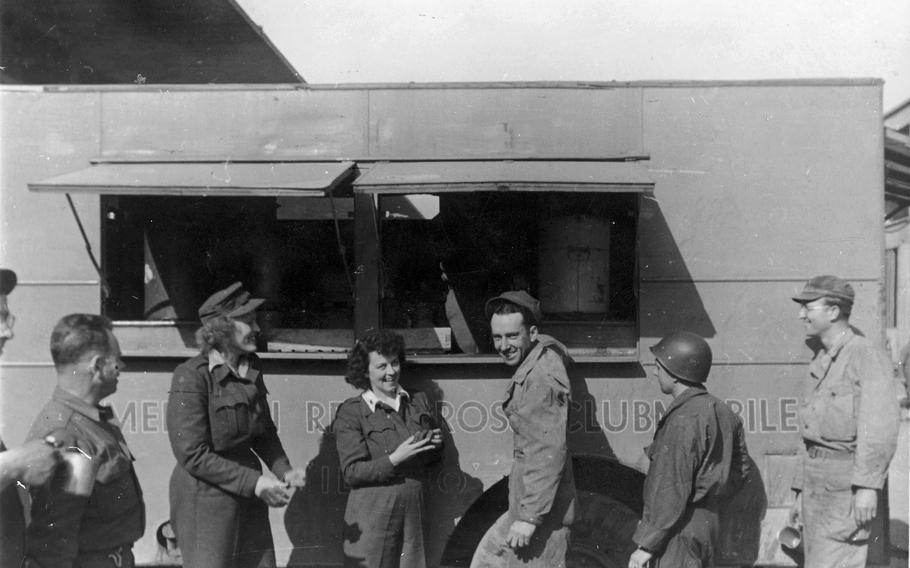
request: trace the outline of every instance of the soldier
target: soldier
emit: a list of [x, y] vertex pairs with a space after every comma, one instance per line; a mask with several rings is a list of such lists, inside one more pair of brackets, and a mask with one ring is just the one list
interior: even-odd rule
[[650, 349], [655, 357], [655, 374], [662, 393], [673, 396], [673, 401], [659, 422], [651, 445], [646, 449], [650, 464], [644, 487], [644, 512], [632, 540], [638, 547], [631, 556], [628, 568], [706, 566], [712, 562], [718, 534], [718, 513], [724, 499], [734, 494], [750, 472], [751, 464], [744, 437], [742, 422], [723, 401], [708, 393], [705, 385], [712, 363], [712, 353], [706, 341], [698, 335], [687, 332], [677, 332], [667, 336]]
[[145, 526], [145, 508], [140, 487], [132, 464], [134, 460], [111, 408], [99, 403], [117, 390], [119, 374], [124, 367], [118, 342], [113, 333], [111, 321], [101, 316], [86, 314], [71, 314], [61, 319], [54, 328], [51, 338], [51, 352], [58, 378], [56, 389], [36, 419], [29, 434], [30, 439], [54, 438], [68, 449], [66, 475], [57, 475], [44, 485], [31, 487], [31, 521], [26, 534], [26, 567], [131, 568], [134, 564], [132, 544], [142, 536]]
[[808, 345], [814, 354], [808, 370], [799, 409], [801, 432], [805, 447], [801, 454], [802, 462], [793, 483], [794, 501], [790, 520], [793, 525], [802, 524], [806, 567], [836, 566], [844, 568], [865, 566], [870, 523], [877, 513], [877, 502], [896, 448], [899, 423], [899, 406], [893, 383], [892, 365], [884, 351], [856, 332], [849, 322], [855, 294], [851, 285], [837, 276], [823, 275], [812, 278], [793, 300], [800, 304], [799, 315], [805, 326]]
[[509, 479], [509, 509], [485, 535], [472, 562], [472, 567], [493, 566], [527, 566], [557, 568], [565, 566], [569, 532], [574, 516], [575, 488], [570, 456], [567, 447], [567, 422], [570, 392], [566, 366], [570, 361], [566, 347], [551, 337], [539, 333], [538, 326], [541, 316], [539, 302], [525, 291], [509, 291], [487, 301], [485, 312], [490, 321], [494, 347], [506, 365], [515, 369], [503, 406], [514, 434], [514, 460]]
[[[28, 485], [44, 483], [53, 472], [60, 460], [59, 450], [41, 440], [32, 441], [19, 448], [8, 450], [0, 439], [0, 567], [10, 566], [17, 567], [21, 565], [24, 548], [25, 523], [21, 504], [14, 483], [19, 482]], [[7, 341], [12, 338], [15, 319], [8, 307], [7, 297], [17, 284], [17, 277], [14, 271], [0, 267], [0, 355]]]

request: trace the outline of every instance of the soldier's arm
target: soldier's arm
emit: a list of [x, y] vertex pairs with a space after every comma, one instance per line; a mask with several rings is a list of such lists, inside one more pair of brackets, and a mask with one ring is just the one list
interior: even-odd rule
[[700, 453], [698, 441], [701, 434], [697, 425], [690, 420], [677, 420], [663, 424], [663, 430], [652, 446], [653, 450], [652, 459], [643, 490], [644, 500], [644, 509], [642, 518], [633, 536], [636, 545], [652, 552], [662, 551], [673, 534], [673, 529], [684, 514], [692, 493], [694, 480], [700, 461]]
[[884, 352], [872, 347], [858, 351], [850, 364], [852, 376], [857, 378], [860, 395], [857, 412], [857, 445], [854, 462], [852, 481], [853, 486], [874, 489], [881, 489], [887, 475], [888, 467], [896, 449], [899, 426], [899, 406], [893, 380], [893, 367]]
[[569, 400], [569, 390], [552, 376], [548, 375], [542, 378], [533, 379], [524, 398], [525, 403], [518, 413], [522, 422], [519, 428], [521, 436], [525, 438], [523, 487], [525, 492], [519, 497], [519, 519], [534, 524], [540, 524], [552, 507], [568, 457], [567, 442], [566, 438]]

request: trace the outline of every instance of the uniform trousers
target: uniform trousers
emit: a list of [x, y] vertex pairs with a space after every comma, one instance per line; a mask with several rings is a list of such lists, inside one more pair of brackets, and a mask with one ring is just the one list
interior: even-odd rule
[[483, 537], [471, 562], [471, 568], [565, 568], [569, 541], [570, 529], [560, 523], [546, 522], [536, 528], [528, 545], [516, 550], [509, 547], [506, 541], [513, 520], [508, 512], [502, 515]]
[[172, 524], [185, 568], [275, 568], [276, 561], [267, 505], [258, 498], [233, 495], [192, 476], [182, 468], [176, 468], [171, 479], [171, 498]]
[[826, 454], [806, 458], [804, 464], [804, 480], [801, 498], [802, 507], [801, 516], [803, 524], [803, 543], [805, 554], [805, 568], [863, 568], [866, 564], [869, 530], [859, 528], [854, 518], [852, 482], [852, 454]]
[[420, 480], [405, 477], [400, 482], [386, 485], [355, 488], [350, 492], [345, 513], [345, 531], [343, 547], [345, 558], [344, 567], [349, 568], [426, 568], [426, 552], [424, 544], [424, 483]]

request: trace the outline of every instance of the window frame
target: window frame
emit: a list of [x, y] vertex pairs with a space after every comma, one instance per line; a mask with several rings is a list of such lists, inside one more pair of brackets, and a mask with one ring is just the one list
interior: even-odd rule
[[[476, 193], [483, 192], [562, 192], [604, 194], [635, 194], [634, 273], [632, 279], [632, 293], [635, 303], [633, 319], [630, 323], [632, 345], [615, 353], [592, 353], [586, 349], [569, 349], [574, 359], [580, 362], [638, 362], [640, 355], [640, 273], [641, 215], [643, 195], [653, 192], [653, 183], [649, 178], [632, 176], [607, 183], [598, 183], [604, 180], [570, 180], [564, 181], [524, 179], [516, 181], [509, 179], [458, 180], [457, 175], [449, 176], [433, 174], [433, 162], [409, 163], [397, 163], [392, 176], [383, 177], [382, 162], [373, 170], [364, 168], [367, 172], [354, 181], [355, 219], [355, 264], [358, 268], [355, 286], [356, 294], [354, 310], [355, 333], [358, 337], [367, 330], [381, 326], [381, 283], [380, 268], [382, 257], [382, 246], [380, 230], [380, 197], [386, 195], [421, 194], [437, 195], [456, 192]], [[481, 353], [477, 354], [416, 354], [427, 362], [468, 362], [487, 363], [499, 360], [493, 354]], [[415, 167], [414, 181], [401, 177], [395, 179], [395, 170], [400, 172], [402, 166]], [[580, 162], [561, 162], [559, 171], [568, 171]], [[474, 164], [490, 162], [469, 161], [459, 163], [462, 172]], [[427, 171], [421, 174], [420, 167], [427, 167]]]

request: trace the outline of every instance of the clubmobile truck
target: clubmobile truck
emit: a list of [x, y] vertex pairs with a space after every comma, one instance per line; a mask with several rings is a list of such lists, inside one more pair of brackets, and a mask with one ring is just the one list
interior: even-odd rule
[[[579, 495], [569, 566], [625, 567], [642, 505], [643, 452], [669, 402], [654, 383], [651, 346], [669, 331], [688, 330], [707, 337], [715, 356], [707, 386], [742, 418], [758, 477], [725, 511], [719, 565], [794, 565], [796, 558], [776, 541], [786, 519], [798, 445], [798, 386], [810, 356], [791, 296], [813, 275], [832, 272], [851, 281], [858, 294], [852, 321], [866, 336], [883, 342], [883, 173], [882, 82], [874, 79], [795, 81], [164, 86], [2, 87], [2, 263], [18, 272], [20, 283], [10, 299], [18, 327], [3, 356], [0, 436], [18, 445], [56, 382], [48, 350], [49, 331], [60, 316], [77, 311], [103, 313], [112, 319], [128, 365], [110, 402], [122, 424], [146, 498], [148, 529], [134, 550], [141, 565], [180, 565], [179, 548], [169, 524], [168, 479], [175, 464], [164, 419], [171, 373], [180, 361], [195, 354], [196, 309], [210, 293], [238, 280], [265, 299], [260, 350], [274, 418], [293, 464], [307, 468], [307, 481], [287, 507], [270, 511], [281, 566], [340, 566], [346, 496], [331, 426], [338, 403], [357, 393], [343, 380], [346, 354], [359, 334], [372, 327], [394, 328], [407, 343], [406, 387], [427, 392], [445, 429], [444, 457], [428, 481], [430, 565], [468, 566], [480, 537], [507, 506], [506, 480], [512, 460], [512, 438], [501, 404], [510, 374], [493, 351], [482, 303], [503, 290], [524, 288], [542, 299], [542, 330], [567, 344], [574, 359], [569, 435]], [[887, 547], [884, 506], [872, 546], [873, 557]]]

